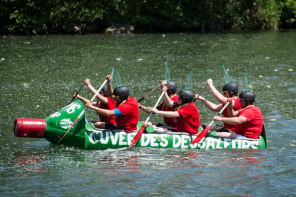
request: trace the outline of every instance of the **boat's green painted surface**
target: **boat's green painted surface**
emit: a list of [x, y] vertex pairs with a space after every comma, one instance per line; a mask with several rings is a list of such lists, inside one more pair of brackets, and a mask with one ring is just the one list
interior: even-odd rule
[[[83, 110], [83, 104], [79, 100], [67, 106], [46, 118], [46, 127], [45, 138], [49, 141], [55, 144], [61, 144], [78, 147], [84, 149], [95, 149], [99, 150], [108, 149], [115, 149], [129, 146], [137, 131], [129, 133], [119, 130], [103, 130], [95, 129], [92, 124], [86, 120], [84, 115], [80, 118], [76, 124], [60, 142], [59, 141], [64, 135], [68, 129]], [[210, 131], [201, 142], [192, 145], [191, 142], [196, 136], [196, 135], [191, 136], [186, 133], [178, 132], [157, 133], [153, 131], [153, 129], [148, 127], [144, 132], [135, 147], [165, 148], [188, 149], [257, 149], [266, 148], [266, 134], [263, 126], [263, 133], [259, 140], [247, 139], [234, 139], [217, 137], [216, 133]], [[138, 128], [141, 128], [143, 123], [139, 121]], [[201, 132], [203, 128], [199, 127], [199, 132]]]

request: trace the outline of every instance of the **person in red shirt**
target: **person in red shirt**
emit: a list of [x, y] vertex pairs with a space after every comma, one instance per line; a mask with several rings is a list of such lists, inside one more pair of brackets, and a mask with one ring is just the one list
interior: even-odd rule
[[[228, 101], [229, 98], [231, 98], [231, 106], [233, 110], [237, 111], [241, 109], [241, 106], [239, 100], [241, 100], [237, 96], [238, 90], [238, 86], [236, 83], [232, 82], [228, 83], [223, 86], [223, 95], [214, 87], [212, 79], [207, 79], [207, 83], [211, 90], [214, 97], [222, 104], [215, 104], [211, 102], [203, 97], [199, 95], [195, 95], [195, 99], [196, 99], [200, 100], [203, 104], [209, 108], [210, 110], [218, 112], [221, 111], [221, 110]], [[210, 128], [212, 130], [220, 132], [224, 131], [229, 132], [235, 132], [235, 125], [227, 124], [229, 123], [224, 123], [224, 127], [217, 125], [216, 127], [215, 125]], [[226, 109], [222, 112], [222, 113], [224, 117], [230, 117], [231, 112]]]
[[[191, 135], [195, 134], [198, 132], [198, 128], [200, 124], [199, 112], [193, 101], [195, 95], [191, 92], [193, 91], [183, 89], [178, 93], [179, 97], [178, 98], [178, 102], [171, 101], [166, 92], [164, 95], [164, 101], [166, 105], [172, 108], [174, 108], [174, 111], [162, 111], [155, 108], [152, 109], [152, 112], [163, 116], [176, 119], [177, 126], [174, 128], [165, 127], [166, 129], [164, 130], [168, 129], [172, 131], [183, 132], [189, 133]], [[167, 91], [167, 87], [163, 87], [163, 91]]]
[[[103, 86], [99, 94], [97, 94], [97, 97], [98, 101], [96, 102], [92, 102], [92, 105], [99, 107], [103, 109], [111, 110], [115, 109], [115, 103], [116, 103], [113, 99], [108, 96], [107, 87], [107, 85], [106, 85], [104, 86]], [[99, 114], [100, 120], [100, 122], [95, 122], [94, 126], [97, 128], [111, 128], [115, 127], [116, 124], [115, 117], [111, 116], [109, 117], [103, 116]], [[94, 94], [96, 94], [97, 90], [92, 86], [89, 79], [87, 77], [84, 81], [87, 86], [91, 91]], [[76, 97], [85, 103], [89, 101], [83, 97], [79, 95], [76, 96]]]
[[[116, 122], [116, 126], [109, 129], [116, 129], [123, 130], [127, 132], [131, 132], [137, 129], [137, 124], [139, 120], [139, 108], [137, 100], [129, 95], [129, 90], [130, 89], [125, 86], [118, 87], [113, 90], [110, 83], [111, 83], [111, 76], [107, 74], [106, 80], [107, 78], [107, 90], [109, 97], [111, 97], [115, 99], [116, 103], [116, 108], [112, 110], [104, 109], [95, 106], [91, 103], [90, 102], [86, 102], [86, 106], [97, 111], [100, 115], [107, 117], [115, 117]], [[106, 128], [104, 129], [108, 129], [110, 128]]]
[[[165, 83], [167, 86], [167, 95], [170, 97], [168, 98], [174, 102], [178, 102], [178, 96], [176, 93], [177, 89], [177, 85], [176, 82], [172, 81], [168, 81], [170, 82], [163, 81], [162, 83]], [[177, 125], [176, 120], [175, 118], [165, 117], [164, 115], [163, 119], [165, 124], [152, 122], [153, 123], [148, 122], [147, 125], [151, 126], [152, 125], [158, 126], [158, 127], [167, 125], [176, 129]], [[164, 100], [160, 105], [157, 106], [157, 109], [163, 111], [174, 111], [174, 108], [171, 107], [165, 104]], [[152, 112], [152, 108], [141, 105], [139, 105], [139, 108], [144, 111], [148, 113]]]
[[213, 120], [215, 120], [234, 125], [237, 125], [235, 132], [237, 133], [233, 133], [221, 132], [217, 133], [218, 136], [223, 137], [238, 138], [236, 137], [257, 139], [261, 138], [259, 137], [261, 133], [263, 125], [263, 118], [260, 109], [252, 104], [255, 102], [255, 95], [253, 92], [249, 91], [243, 91], [239, 96], [242, 109], [236, 112], [230, 108], [234, 117], [225, 117], [215, 116], [214, 115]]

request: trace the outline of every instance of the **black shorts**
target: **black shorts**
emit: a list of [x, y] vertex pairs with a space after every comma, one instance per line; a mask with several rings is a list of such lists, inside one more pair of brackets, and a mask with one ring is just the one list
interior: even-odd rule
[[105, 122], [105, 129], [110, 129], [111, 130], [116, 129], [116, 126], [110, 123]]

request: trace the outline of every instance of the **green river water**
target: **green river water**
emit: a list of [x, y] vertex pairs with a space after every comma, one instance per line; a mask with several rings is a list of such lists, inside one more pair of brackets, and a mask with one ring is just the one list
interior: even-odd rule
[[[296, 31], [285, 32], [263, 32], [212, 34], [147, 34], [125, 35], [50, 35], [33, 37], [29, 36], [2, 36], [0, 40], [0, 90], [1, 94], [0, 105], [0, 196], [7, 196], [296, 196], [296, 163], [296, 79]], [[193, 70], [192, 91], [197, 94], [205, 85], [208, 78], [212, 79], [218, 90], [222, 90], [224, 83], [221, 64], [225, 65], [232, 80], [238, 83], [241, 91], [243, 87], [243, 70], [246, 70], [250, 89], [256, 93], [256, 105], [262, 110], [267, 136], [268, 148], [260, 150], [188, 150], [137, 148], [97, 151], [82, 150], [71, 147], [52, 145], [44, 139], [16, 138], [13, 134], [13, 123], [16, 118], [45, 118], [65, 106], [83, 83], [87, 76], [95, 87], [99, 87], [104, 81], [106, 75], [110, 73], [112, 66], [116, 64], [122, 79], [122, 83], [131, 89], [130, 94], [139, 99], [159, 84], [164, 78], [164, 61], [168, 63], [172, 80], [178, 83], [179, 89], [184, 88], [189, 70]], [[201, 122], [210, 122], [212, 117], [216, 114], [197, 101], [196, 105], [199, 109]], [[142, 101], [142, 105], [153, 106], [161, 92], [156, 92]], [[86, 113], [88, 120], [99, 120], [95, 112], [87, 109]], [[209, 89], [205, 89], [203, 96], [217, 104]], [[92, 95], [85, 87], [80, 94], [90, 99]], [[163, 117], [155, 115], [149, 120], [161, 122]], [[145, 121], [149, 114], [141, 112], [140, 120]]]

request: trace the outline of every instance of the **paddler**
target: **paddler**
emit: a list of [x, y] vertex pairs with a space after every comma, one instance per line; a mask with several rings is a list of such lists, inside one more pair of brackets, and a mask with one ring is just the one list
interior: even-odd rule
[[[198, 94], [195, 95], [195, 99], [196, 99], [200, 100], [203, 104], [211, 110], [214, 111], [219, 112], [227, 102], [231, 99], [231, 105], [227, 105], [230, 106], [235, 111], [241, 110], [241, 106], [239, 100], [240, 100], [238, 96], [237, 97], [238, 91], [238, 86], [235, 82], [230, 82], [224, 85], [223, 88], [223, 95], [217, 90], [213, 84], [213, 83], [212, 79], [207, 79], [207, 83], [212, 93], [216, 99], [216, 100], [220, 102], [222, 104], [215, 104], [208, 100]], [[211, 126], [210, 130], [220, 132], [224, 131], [225, 132], [229, 132], [234, 133], [235, 129], [235, 125], [227, 124], [229, 123], [224, 123], [224, 127], [220, 126], [221, 125]], [[225, 109], [222, 113], [224, 117], [231, 117], [230, 112], [231, 114], [231, 112]], [[206, 126], [205, 124], [204, 127]]]
[[[114, 110], [116, 102], [111, 98], [108, 95], [107, 88], [107, 84], [105, 84], [101, 90], [99, 94], [97, 94], [97, 98], [98, 100], [97, 102], [93, 102], [91, 103], [92, 105], [103, 109], [110, 110]], [[109, 129], [114, 129], [116, 124], [115, 117], [113, 116], [107, 117], [100, 114], [99, 113], [100, 120], [99, 122], [95, 122], [94, 126], [97, 128], [104, 129], [104, 128]], [[96, 94], [97, 90], [92, 86], [89, 79], [87, 77], [84, 81], [87, 86], [92, 92], [94, 94]], [[89, 101], [88, 100], [78, 94], [77, 97], [80, 100], [85, 103]], [[77, 94], [73, 95], [76, 96], [76, 95]]]
[[221, 132], [217, 133], [218, 136], [223, 137], [238, 138], [236, 137], [259, 139], [259, 137], [261, 133], [263, 125], [263, 119], [262, 114], [259, 108], [258, 107], [253, 105], [255, 101], [255, 96], [254, 92], [250, 91], [245, 91], [239, 94], [239, 96], [242, 109], [234, 112], [233, 108], [229, 107], [229, 111], [230, 109], [234, 117], [224, 117], [214, 116], [213, 119], [221, 122], [233, 125], [236, 125], [236, 128], [235, 133], [223, 132]]
[[[137, 129], [137, 124], [139, 120], [139, 108], [137, 100], [133, 97], [129, 96], [129, 88], [125, 86], [116, 87], [113, 91], [113, 89], [111, 85], [111, 77], [112, 76], [108, 75], [106, 76], [107, 82], [107, 91], [109, 95], [109, 97], [112, 97], [116, 102], [116, 108], [112, 110], [104, 109], [95, 106], [91, 103], [90, 102], [86, 102], [86, 106], [96, 111], [101, 115], [107, 117], [115, 117], [116, 122], [116, 126], [113, 129], [123, 130], [127, 132], [131, 132]], [[108, 129], [106, 127], [102, 129]]]
[[153, 108], [152, 111], [153, 113], [161, 115], [165, 117], [172, 118], [176, 119], [177, 126], [175, 128], [171, 127], [171, 128], [167, 127], [163, 128], [162, 126], [158, 127], [154, 127], [154, 130], [159, 131], [167, 131], [168, 129], [172, 131], [183, 132], [184, 132], [188, 133], [192, 135], [197, 133], [200, 122], [199, 114], [198, 110], [193, 101], [194, 97], [194, 95], [192, 91], [183, 89], [178, 93], [178, 101], [176, 102], [172, 101], [168, 95], [167, 92], [167, 85], [165, 82], [161, 84], [163, 85], [162, 90], [166, 92], [165, 93], [163, 97], [165, 104], [169, 107], [174, 109], [174, 111], [166, 111], [158, 110], [157, 108]]
[[[163, 87], [165, 83], [167, 86], [167, 94], [170, 100], [174, 102], [178, 102], [178, 96], [176, 93], [177, 89], [177, 85], [176, 82], [172, 81], [166, 82], [167, 81], [163, 81], [162, 84]], [[163, 119], [165, 124], [152, 122], [147, 123], [148, 126], [154, 125], [158, 127], [162, 126], [163, 128], [166, 125], [170, 127], [176, 128], [177, 126], [176, 120], [175, 118], [167, 117], [164, 116]], [[157, 106], [157, 109], [163, 111], [174, 111], [174, 108], [173, 108], [169, 106], [163, 101], [160, 105]], [[139, 108], [144, 111], [148, 113], [152, 112], [152, 108], [141, 105], [139, 105]]]

